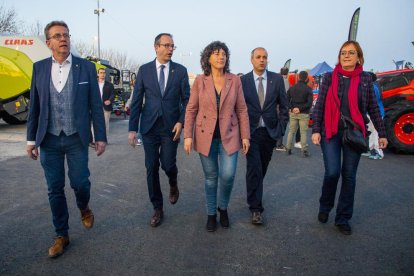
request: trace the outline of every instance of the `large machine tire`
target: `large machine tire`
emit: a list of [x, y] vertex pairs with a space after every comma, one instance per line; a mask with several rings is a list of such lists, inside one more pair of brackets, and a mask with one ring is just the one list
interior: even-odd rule
[[26, 120], [20, 121], [22, 120], [17, 119], [17, 118], [10, 115], [6, 112], [2, 112], [1, 116], [0, 117], [7, 123], [11, 125], [17, 125], [26, 123]]
[[397, 152], [414, 153], [414, 101], [402, 101], [394, 104], [390, 106], [386, 113], [385, 120], [385, 125], [390, 146], [393, 149]]

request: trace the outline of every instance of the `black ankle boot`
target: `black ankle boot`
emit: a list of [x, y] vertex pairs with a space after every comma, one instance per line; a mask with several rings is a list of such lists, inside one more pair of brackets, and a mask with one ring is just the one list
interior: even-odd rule
[[222, 227], [226, 229], [229, 228], [229, 220], [227, 210], [221, 210], [219, 207], [218, 210], [220, 214], [220, 223]]
[[217, 215], [208, 215], [208, 218], [206, 227], [207, 231], [212, 232], [214, 232], [216, 229], [217, 222], [216, 219]]

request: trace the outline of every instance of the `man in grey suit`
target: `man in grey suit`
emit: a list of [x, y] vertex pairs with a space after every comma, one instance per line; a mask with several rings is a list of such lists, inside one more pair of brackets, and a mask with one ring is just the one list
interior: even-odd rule
[[247, 203], [252, 214], [251, 221], [253, 224], [260, 225], [263, 223], [262, 213], [264, 210], [262, 202], [263, 190], [263, 182], [277, 139], [283, 137], [288, 120], [288, 111], [286, 95], [283, 79], [281, 75], [266, 70], [268, 54], [264, 48], [258, 47], [251, 52], [251, 62], [254, 70], [246, 74], [241, 77], [242, 85], [249, 116], [251, 138], [250, 143], [250, 149], [246, 157], [247, 159], [246, 183], [247, 191]]
[[90, 187], [88, 161], [88, 146], [90, 138], [91, 118], [96, 140], [96, 154], [99, 156], [104, 153], [106, 145], [106, 136], [102, 102], [97, 81], [95, 65], [88, 61], [74, 56], [70, 52], [70, 38], [69, 29], [66, 23], [62, 21], [51, 21], [45, 28], [46, 43], [52, 52], [52, 57], [34, 63], [30, 96], [29, 115], [27, 125], [27, 155], [35, 161], [39, 156], [38, 148], [40, 147], [40, 161], [44, 171], [48, 187], [48, 194], [56, 235], [53, 245], [49, 249], [48, 254], [51, 259], [62, 254], [69, 243], [68, 226], [69, 214], [64, 190], [65, 182], [65, 157], [67, 162], [70, 184], [75, 194], [77, 206], [80, 210], [82, 223], [86, 229], [92, 228], [94, 221], [94, 216], [88, 204], [90, 199]]
[[159, 172], [159, 164], [168, 176], [170, 189], [169, 200], [172, 205], [178, 201], [179, 194], [177, 177], [178, 171], [176, 164], [176, 153], [184, 121], [185, 110], [189, 97], [189, 81], [187, 71], [185, 67], [172, 61], [171, 58], [176, 47], [171, 34], [161, 33], [155, 38], [154, 47], [156, 54], [156, 59], [141, 66], [137, 74], [131, 105], [131, 112], [129, 124], [129, 144], [134, 147], [137, 143], [137, 133], [139, 124], [145, 152], [145, 164], [147, 172], [147, 184], [150, 199], [153, 205], [154, 211], [150, 224], [153, 228], [161, 224], [163, 217], [163, 198], [160, 185]]

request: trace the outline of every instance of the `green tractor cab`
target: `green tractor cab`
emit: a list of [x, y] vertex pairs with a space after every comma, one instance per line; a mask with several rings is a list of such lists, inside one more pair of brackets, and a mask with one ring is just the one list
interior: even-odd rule
[[6, 122], [10, 124], [18, 124], [26, 122], [28, 112], [29, 92], [31, 81], [33, 62], [26, 54], [20, 51], [0, 46], [0, 86], [1, 90], [0, 97], [0, 117]]

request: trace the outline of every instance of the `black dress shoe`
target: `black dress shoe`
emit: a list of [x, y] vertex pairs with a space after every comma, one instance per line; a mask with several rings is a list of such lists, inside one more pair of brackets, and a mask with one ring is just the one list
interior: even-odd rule
[[320, 212], [318, 215], [318, 218], [319, 222], [324, 223], [326, 223], [328, 220], [329, 214]]
[[338, 229], [342, 234], [346, 235], [350, 235], [352, 234], [352, 230], [349, 224], [339, 224], [337, 225], [336, 225]]
[[219, 220], [222, 227], [226, 229], [229, 228], [229, 220], [227, 210], [221, 210], [219, 207], [218, 210], [220, 214], [220, 216]]
[[216, 216], [218, 215], [208, 215], [208, 218], [206, 228], [208, 232], [214, 232], [216, 229], [217, 225]]

